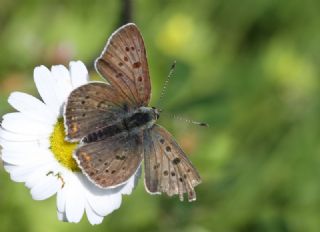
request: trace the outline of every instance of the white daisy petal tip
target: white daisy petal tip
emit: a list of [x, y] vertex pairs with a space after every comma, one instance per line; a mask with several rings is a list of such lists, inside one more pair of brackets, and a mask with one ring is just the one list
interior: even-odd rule
[[82, 61], [71, 61], [69, 64], [72, 84], [74, 88], [78, 87], [88, 82], [89, 80], [88, 70]]

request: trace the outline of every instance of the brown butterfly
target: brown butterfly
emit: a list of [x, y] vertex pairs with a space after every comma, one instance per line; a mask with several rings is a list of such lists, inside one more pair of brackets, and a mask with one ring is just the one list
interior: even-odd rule
[[196, 200], [194, 187], [201, 182], [200, 176], [170, 133], [155, 122], [159, 117], [159, 111], [153, 107], [148, 107], [151, 93], [151, 89], [146, 52], [142, 36], [135, 24], [129, 23], [116, 30], [109, 39], [101, 55], [95, 62], [96, 69], [110, 84], [99, 82], [92, 82], [79, 87], [71, 92], [66, 103], [64, 115], [67, 141], [81, 142], [73, 155], [83, 173], [98, 187], [105, 188], [115, 187], [125, 183], [138, 170], [143, 159], [145, 170], [145, 188], [150, 194], [166, 193], [170, 196], [179, 194], [181, 201], [185, 192], [190, 202]]

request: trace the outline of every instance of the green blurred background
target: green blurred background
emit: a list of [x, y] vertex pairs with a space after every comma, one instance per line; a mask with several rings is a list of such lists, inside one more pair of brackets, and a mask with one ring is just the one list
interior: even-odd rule
[[[8, 174], [0, 170], [0, 231], [159, 231], [216, 232], [287, 231], [320, 231], [320, 102], [319, 98], [320, 54], [320, 2], [308, 0], [301, 1], [293, 0], [242, 0], [195, 0], [162, 1], [132, 0], [133, 21], [140, 27], [146, 44], [153, 90], [152, 103], [156, 102], [160, 94], [161, 88], [173, 60], [177, 60], [176, 72], [170, 83], [163, 107], [169, 112], [209, 123], [210, 128], [203, 128], [173, 119], [169, 114], [162, 116], [160, 123], [168, 128], [175, 136], [201, 174], [203, 183], [196, 188], [198, 199], [194, 203], [180, 202], [177, 197], [151, 196], [145, 192], [142, 179], [131, 196], [124, 196], [121, 208], [105, 218], [103, 224], [92, 227], [85, 218], [78, 224], [68, 224], [57, 221], [55, 198], [39, 202], [33, 201], [24, 184], [11, 182]], [[34, 67], [41, 64], [48, 66], [61, 63], [67, 65], [70, 60], [82, 60], [90, 69], [91, 77], [97, 77], [92, 64], [104, 46], [106, 39], [122, 22], [122, 2], [101, 0], [87, 1], [0, 0], [0, 115], [13, 110], [6, 101], [11, 91], [22, 91], [37, 96], [32, 76]]]

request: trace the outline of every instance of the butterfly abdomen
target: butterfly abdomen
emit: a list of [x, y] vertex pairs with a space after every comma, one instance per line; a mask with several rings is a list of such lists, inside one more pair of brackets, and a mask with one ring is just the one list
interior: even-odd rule
[[134, 132], [141, 129], [148, 127], [148, 125], [153, 124], [154, 120], [153, 112], [151, 108], [149, 109], [151, 110], [141, 110], [134, 113], [120, 120], [114, 124], [97, 130], [93, 132], [88, 134], [87, 136], [83, 138], [83, 142], [85, 143], [96, 142], [116, 135], [121, 133], [125, 133]]

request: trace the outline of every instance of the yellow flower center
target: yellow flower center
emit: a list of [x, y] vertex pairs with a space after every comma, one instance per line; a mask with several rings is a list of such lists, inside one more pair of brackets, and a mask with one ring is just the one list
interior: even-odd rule
[[65, 140], [65, 132], [64, 127], [63, 118], [60, 118], [55, 125], [54, 128], [52, 135], [50, 137], [50, 148], [58, 162], [60, 163], [65, 167], [74, 172], [79, 171], [81, 171], [80, 170], [76, 162], [73, 158], [72, 155], [77, 145], [77, 143], [70, 143], [66, 141]]

